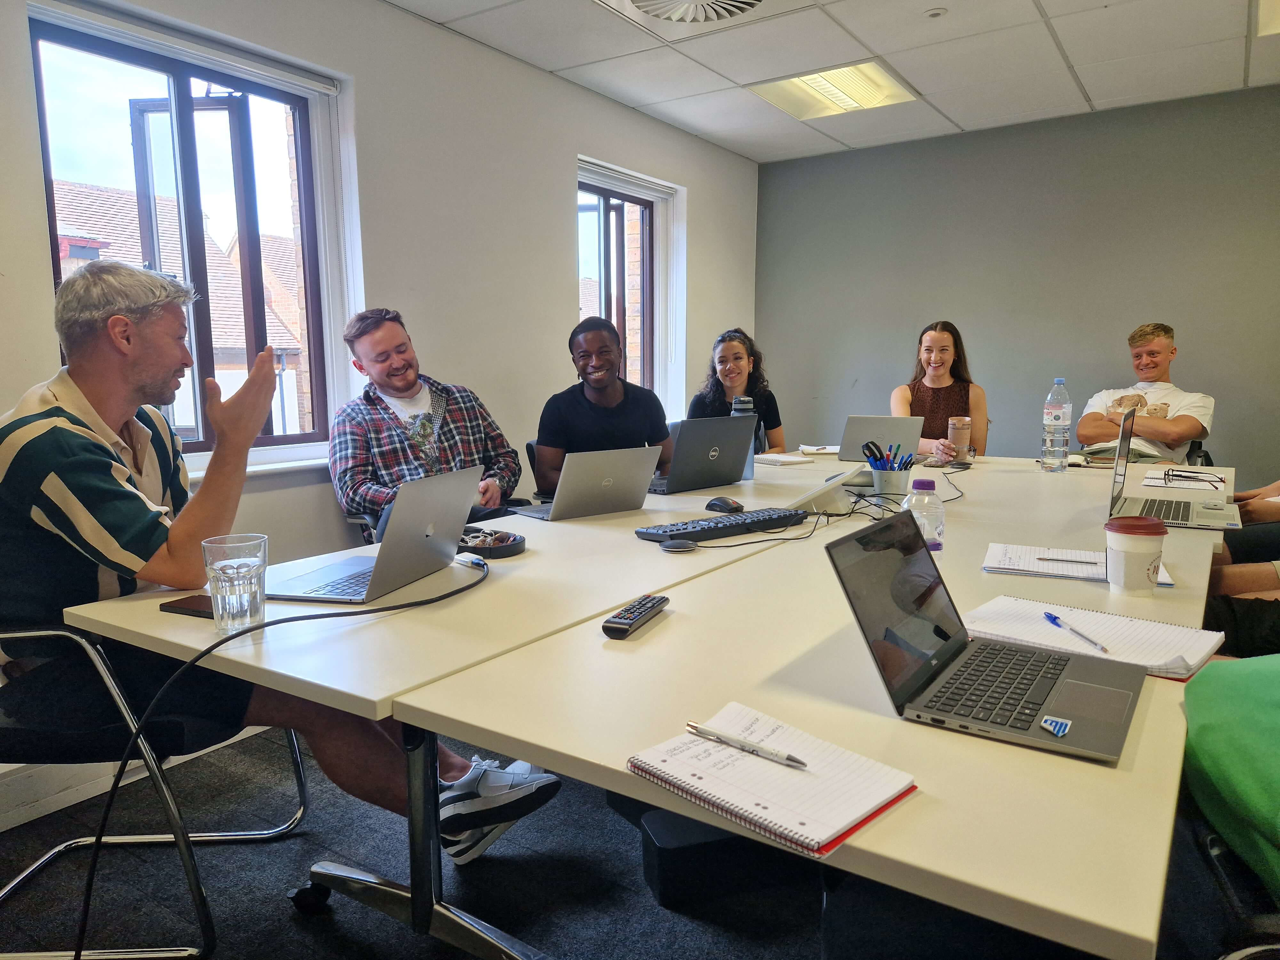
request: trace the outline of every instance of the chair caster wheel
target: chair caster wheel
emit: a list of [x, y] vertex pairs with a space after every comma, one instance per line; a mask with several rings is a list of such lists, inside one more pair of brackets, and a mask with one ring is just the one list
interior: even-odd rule
[[327, 911], [327, 905], [331, 892], [330, 888], [308, 881], [299, 887], [289, 891], [287, 895], [298, 912], [305, 915], [316, 915]]

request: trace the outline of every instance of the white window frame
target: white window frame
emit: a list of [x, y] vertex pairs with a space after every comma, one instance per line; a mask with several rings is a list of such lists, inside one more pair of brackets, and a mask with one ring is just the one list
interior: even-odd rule
[[[285, 90], [308, 99], [312, 155], [321, 303], [325, 349], [324, 368], [328, 409], [314, 412], [332, 422], [333, 413], [353, 395], [346, 347], [341, 336], [346, 317], [356, 312], [363, 296], [351, 92], [339, 80], [225, 44], [220, 41], [118, 11], [108, 11], [76, 0], [41, 0], [27, 3], [28, 16], [37, 19]], [[249, 455], [250, 467], [328, 459], [327, 442], [309, 442], [252, 448]], [[191, 473], [202, 474], [210, 454], [194, 453], [186, 457]]]
[[578, 180], [653, 201], [653, 352], [654, 391], [662, 402], [669, 419], [683, 419], [685, 409], [686, 371], [686, 254], [687, 188], [597, 160], [578, 156]]

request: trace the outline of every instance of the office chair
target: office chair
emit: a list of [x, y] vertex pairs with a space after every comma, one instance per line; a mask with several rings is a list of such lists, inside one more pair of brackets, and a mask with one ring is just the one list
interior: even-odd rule
[[1214, 466], [1214, 462], [1210, 454], [1203, 447], [1202, 441], [1194, 440], [1189, 443], [1186, 459], [1187, 466], [1203, 466], [1210, 467]]
[[[536, 445], [534, 441], [527, 441], [525, 445], [526, 456], [529, 463], [531, 474], [535, 479], [536, 485]], [[551, 502], [554, 498], [554, 493], [550, 494], [535, 490], [534, 497], [540, 503], [544, 503]]]
[[1207, 820], [1199, 819], [1191, 825], [1198, 849], [1219, 889], [1230, 912], [1230, 925], [1225, 944], [1229, 957], [1245, 956], [1259, 960], [1280, 960], [1280, 906], [1268, 894], [1257, 876], [1214, 830]]
[[[130, 958], [209, 958], [217, 943], [212, 918], [195, 862], [193, 845], [273, 841], [289, 834], [302, 822], [308, 807], [307, 785], [296, 733], [287, 729], [288, 745], [299, 796], [299, 808], [287, 822], [268, 830], [188, 834], [159, 758], [205, 750], [225, 738], [225, 733], [196, 718], [169, 714], [154, 716], [137, 743], [134, 759], [141, 759], [159, 796], [171, 833], [103, 837], [103, 846], [176, 845], [200, 929], [201, 947], [140, 948], [132, 950], [85, 950], [81, 956], [90, 960], [126, 960]], [[0, 633], [0, 642], [19, 639], [62, 638], [77, 644], [90, 660], [120, 713], [121, 722], [91, 731], [28, 726], [11, 719], [4, 708], [16, 704], [22, 686], [18, 681], [0, 688], [0, 763], [35, 764], [65, 764], [118, 762], [130, 737], [137, 728], [137, 721], [102, 651], [86, 637], [67, 629], [53, 628]], [[32, 864], [0, 890], [0, 905], [34, 875], [65, 852], [92, 846], [94, 837], [84, 837], [63, 842]], [[70, 952], [0, 953], [0, 960], [69, 958]]]

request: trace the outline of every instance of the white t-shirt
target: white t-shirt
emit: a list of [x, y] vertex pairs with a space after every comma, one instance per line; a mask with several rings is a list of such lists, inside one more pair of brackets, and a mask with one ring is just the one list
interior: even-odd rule
[[[1115, 399], [1128, 394], [1141, 393], [1149, 404], [1169, 403], [1168, 419], [1185, 415], [1192, 416], [1204, 426], [1204, 433], [1198, 439], [1207, 437], [1211, 428], [1215, 400], [1206, 394], [1186, 392], [1168, 382], [1139, 382], [1131, 387], [1099, 391], [1089, 400], [1082, 414], [1097, 413], [1105, 416], [1108, 407]], [[1166, 459], [1181, 463], [1185, 461], [1190, 441], [1173, 448], [1153, 440], [1134, 435], [1131, 448], [1140, 456]], [[1114, 448], [1118, 440], [1086, 447], [1091, 453]]]

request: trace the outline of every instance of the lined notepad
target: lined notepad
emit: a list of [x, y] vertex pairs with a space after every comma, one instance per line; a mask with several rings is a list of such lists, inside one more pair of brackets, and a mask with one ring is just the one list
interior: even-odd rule
[[812, 445], [800, 444], [799, 449], [800, 454], [805, 456], [826, 455], [837, 455], [840, 449], [840, 445]]
[[738, 703], [730, 703], [706, 723], [710, 727], [743, 739], [781, 749], [805, 761], [806, 769], [794, 768], [691, 735], [680, 736], [629, 758], [628, 769], [736, 822], [757, 831], [798, 852], [817, 858], [827, 856], [856, 830], [915, 789], [911, 775], [805, 733]]
[[759, 464], [783, 466], [814, 462], [812, 458], [793, 454], [756, 454], [754, 458], [755, 463]]
[[[964, 624], [971, 636], [1003, 642], [1019, 643], [1062, 652], [1083, 654], [1141, 665], [1152, 675], [1177, 679], [1188, 679], [1212, 656], [1225, 639], [1221, 633], [1007, 596], [1000, 596], [964, 615]], [[1048, 623], [1043, 616], [1046, 611], [1060, 616], [1081, 632], [1107, 647], [1110, 653], [1104, 654], [1067, 632]]]
[[1178, 479], [1170, 480], [1165, 479], [1166, 470], [1161, 469], [1147, 471], [1142, 486], [1169, 488], [1188, 489], [1204, 491], [1221, 491], [1225, 489], [1225, 483], [1215, 479], [1210, 479], [1207, 473], [1205, 481], [1183, 480]]
[[[995, 543], [990, 543], [982, 568], [989, 572], [1106, 582], [1106, 551], [1085, 551]], [[1162, 562], [1159, 573], [1158, 586], [1174, 586], [1174, 581]]]

